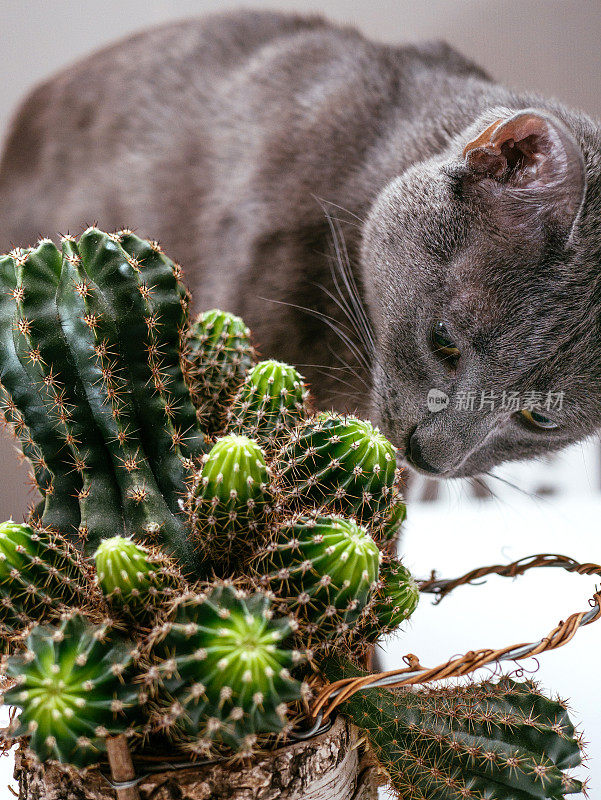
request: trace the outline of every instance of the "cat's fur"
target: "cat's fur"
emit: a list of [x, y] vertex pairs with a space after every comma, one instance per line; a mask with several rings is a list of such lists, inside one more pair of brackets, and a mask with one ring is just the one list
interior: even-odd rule
[[[37, 87], [20, 108], [9, 135], [0, 172], [0, 246], [30, 245], [40, 235], [73, 232], [94, 221], [107, 230], [127, 226], [159, 241], [183, 265], [198, 308], [217, 306], [242, 314], [255, 333], [261, 351], [301, 366], [321, 403], [369, 412], [423, 470], [445, 476], [478, 474], [505, 460], [537, 456], [586, 436], [601, 427], [600, 267], [601, 263], [601, 128], [587, 116], [535, 95], [518, 94], [494, 83], [481, 69], [441, 42], [395, 47], [370, 42], [354, 29], [333, 26], [319, 18], [243, 12], [174, 24], [146, 32], [100, 52]], [[519, 414], [479, 407], [480, 391], [500, 393], [504, 390], [566, 392], [559, 429], [548, 432], [532, 429]], [[511, 121], [521, 109], [533, 109], [544, 135], [526, 140], [537, 158], [507, 159], [508, 148], [490, 141], [464, 155], [464, 148], [497, 120]], [[350, 324], [332, 276], [333, 225], [343, 240], [375, 333], [375, 351], [347, 288], [342, 291], [354, 317]], [[444, 321], [463, 353], [455, 370], [432, 349], [430, 331], [437, 320]], [[425, 399], [433, 386], [450, 395], [448, 409], [429, 413]], [[343, 342], [319, 313], [363, 332], [347, 334], [362, 350]], [[458, 411], [455, 400], [468, 389], [478, 393], [474, 411]], [[312, 317], [297, 306], [320, 312]]]

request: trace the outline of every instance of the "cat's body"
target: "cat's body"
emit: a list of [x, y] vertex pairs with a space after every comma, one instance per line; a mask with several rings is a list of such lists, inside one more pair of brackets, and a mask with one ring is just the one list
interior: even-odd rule
[[[270, 14], [241, 13], [181, 23], [144, 33], [90, 57], [33, 91], [13, 123], [0, 171], [0, 247], [31, 244], [39, 235], [74, 232], [94, 221], [107, 230], [127, 226], [160, 241], [167, 253], [182, 262], [198, 308], [218, 306], [241, 314], [254, 332], [261, 352], [301, 365], [321, 403], [373, 412], [402, 448], [414, 436], [414, 461], [427, 472], [470, 475], [505, 459], [545, 452], [590, 432], [601, 423], [601, 391], [589, 405], [587, 419], [561, 437], [545, 441], [518, 429], [498, 437], [508, 415], [453, 415], [452, 407], [434, 416], [424, 407], [427, 390], [435, 385], [454, 397], [460, 389], [458, 371], [424, 363], [424, 351], [409, 344], [450, 307], [477, 327], [490, 322], [506, 338], [500, 308], [522, 332], [519, 342], [508, 341], [503, 364], [492, 360], [469, 373], [475, 388], [508, 389], [516, 385], [566, 391], [565, 375], [536, 377], [547, 352], [529, 353], [516, 365], [528, 335], [539, 341], [532, 328], [540, 318], [527, 274], [522, 288], [508, 275], [509, 295], [501, 297], [495, 289], [499, 275], [474, 275], [464, 256], [483, 245], [466, 230], [466, 214], [471, 213], [476, 231], [490, 215], [491, 177], [480, 209], [474, 180], [460, 187], [452, 173], [466, 161], [462, 149], [492, 122], [530, 107], [545, 110], [565, 124], [585, 155], [589, 190], [598, 182], [601, 134], [591, 119], [534, 95], [516, 94], [492, 82], [483, 71], [442, 43], [395, 47], [372, 43], [353, 30], [334, 27], [320, 19]], [[492, 240], [505, 250], [498, 259], [501, 266], [518, 258], [563, 260], [586, 186], [575, 149], [569, 187], [551, 202], [570, 218], [557, 223], [555, 210], [549, 228], [528, 221], [518, 210], [506, 231], [493, 220]], [[376, 355], [366, 351], [368, 369], [324, 322], [293, 306], [308, 307], [348, 326], [344, 313], [328, 292], [338, 296], [332, 280], [332, 234], [324, 208], [340, 226], [356, 278], [364, 293], [377, 339]], [[572, 302], [577, 280], [562, 272], [549, 275], [549, 289]], [[553, 324], [567, 342], [571, 319], [560, 308]], [[465, 298], [457, 285], [457, 255], [463, 259]], [[601, 384], [598, 356], [587, 369]], [[391, 195], [390, 187], [408, 175], [417, 175]], [[447, 209], [458, 199], [463, 204], [456, 220]], [[591, 220], [598, 207], [596, 192], [588, 204]], [[445, 163], [445, 182], [442, 190], [438, 165]], [[575, 391], [582, 374], [567, 381]], [[416, 429], [423, 430], [426, 441], [417, 442]], [[522, 239], [512, 239], [523, 224]], [[371, 399], [365, 383], [375, 386]]]

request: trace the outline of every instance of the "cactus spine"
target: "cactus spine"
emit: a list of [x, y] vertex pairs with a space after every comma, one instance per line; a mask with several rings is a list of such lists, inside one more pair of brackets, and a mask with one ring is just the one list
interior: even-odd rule
[[203, 459], [203, 467], [197, 474], [187, 500], [187, 507], [192, 527], [204, 553], [213, 558], [227, 558], [235, 544], [237, 556], [248, 549], [257, 534], [259, 523], [266, 511], [268, 475], [264, 454], [258, 444], [246, 437], [230, 434], [219, 439], [208, 454]]
[[284, 524], [279, 528], [275, 540], [254, 563], [261, 582], [285, 602], [286, 608], [297, 617], [302, 626], [302, 632], [313, 639], [329, 639], [346, 634], [353, 623], [357, 621], [373, 594], [378, 582], [380, 553], [366, 529], [343, 517], [332, 516], [315, 518], [301, 517]]
[[[498, 683], [487, 682], [415, 692], [411, 690], [395, 692], [378, 689], [357, 693], [342, 706], [342, 711], [357, 725], [366, 731], [369, 741], [399, 798], [443, 798], [447, 800], [463, 800], [467, 798], [559, 798], [582, 791], [582, 784], [564, 771], [581, 763], [579, 742], [563, 705], [544, 697], [531, 682], [519, 683], [503, 677]], [[332, 660], [324, 665], [326, 675], [339, 678], [366, 674], [344, 662]]]
[[245, 435], [256, 440], [263, 446], [271, 449], [282, 442], [285, 437], [308, 413], [308, 391], [300, 374], [292, 367], [284, 363], [272, 360], [260, 362], [250, 370], [227, 412], [227, 432]]
[[84, 767], [99, 759], [104, 749], [104, 740], [108, 735], [127, 732], [140, 699], [138, 688], [131, 684], [133, 659], [136, 654], [132, 644], [111, 637], [108, 625], [94, 625], [80, 615], [73, 615], [54, 628], [35, 626], [28, 635], [26, 651], [5, 659], [5, 672], [16, 684], [5, 693], [4, 702], [22, 709], [18, 723], [11, 732], [13, 737], [28, 736], [30, 747], [41, 761], [51, 759], [78, 767]]
[[194, 399], [197, 406], [200, 419], [210, 432], [214, 433], [222, 429], [225, 418], [225, 409], [228, 402], [243, 381], [254, 360], [254, 352], [250, 340], [250, 332], [240, 317], [214, 308], [199, 315], [190, 328], [187, 340], [186, 357], [189, 378], [188, 382], [193, 388]]
[[83, 604], [88, 601], [90, 588], [79, 559], [65, 542], [48, 530], [31, 528], [30, 526], [10, 521], [0, 524], [0, 622], [7, 636], [13, 635], [32, 622], [46, 619], [57, 614], [69, 604]]
[[198, 595], [188, 595], [178, 601], [169, 620], [152, 632], [150, 655], [152, 665], [146, 677], [156, 696], [158, 724], [187, 749], [206, 757], [216, 745], [226, 744], [238, 752], [250, 752], [260, 734], [282, 732], [286, 727], [287, 702], [300, 699], [301, 686], [288, 672], [301, 659], [300, 655], [285, 648], [292, 629], [287, 619], [272, 619], [267, 596], [259, 593], [249, 595], [228, 585], [217, 585]]
[[159, 552], [151, 552], [148, 548], [138, 545], [130, 539], [118, 536], [102, 541], [94, 555], [98, 583], [104, 596], [115, 610], [131, 619], [137, 624], [145, 624], [155, 616], [184, 590], [184, 582], [175, 566]]
[[394, 446], [369, 423], [350, 416], [344, 417], [334, 414], [320, 414], [317, 418], [311, 419], [299, 426], [277, 455], [275, 468], [277, 484], [283, 506], [302, 511], [309, 506], [322, 510], [333, 510], [368, 523], [375, 529], [382, 525], [386, 508], [392, 498], [394, 485], [397, 477]]

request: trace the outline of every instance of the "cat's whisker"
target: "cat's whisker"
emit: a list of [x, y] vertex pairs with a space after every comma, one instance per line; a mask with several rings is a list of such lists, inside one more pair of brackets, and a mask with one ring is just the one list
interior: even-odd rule
[[365, 225], [365, 220], [356, 215], [355, 213], [344, 207], [334, 202], [318, 196], [312, 193], [312, 196], [320, 205], [323, 209], [324, 204], [331, 206], [338, 209], [343, 212], [348, 214], [355, 219], [362, 225]]

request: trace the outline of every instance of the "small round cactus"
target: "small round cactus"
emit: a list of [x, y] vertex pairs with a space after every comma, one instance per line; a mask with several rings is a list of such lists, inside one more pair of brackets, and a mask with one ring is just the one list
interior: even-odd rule
[[302, 512], [308, 507], [333, 510], [346, 515], [355, 516], [375, 529], [383, 523], [386, 509], [393, 495], [393, 488], [397, 477], [395, 448], [381, 433], [368, 422], [353, 417], [327, 413], [302, 423], [278, 453], [275, 467], [277, 484], [283, 506]]
[[137, 622], [144, 623], [183, 591], [184, 582], [174, 565], [158, 552], [152, 552], [147, 548], [139, 545], [129, 538], [116, 536], [102, 541], [94, 555], [98, 583], [105, 597], [114, 609], [126, 615]]
[[106, 736], [130, 732], [138, 704], [144, 700], [139, 688], [132, 683], [135, 652], [134, 645], [112, 635], [109, 626], [93, 624], [78, 613], [66, 618], [56, 627], [35, 626], [28, 635], [25, 651], [5, 659], [5, 673], [16, 684], [4, 694], [4, 702], [22, 709], [17, 724], [10, 732], [12, 737], [29, 736], [29, 746], [41, 761], [54, 760], [80, 768], [98, 761], [104, 749]]
[[42, 621], [71, 603], [82, 603], [87, 600], [89, 591], [85, 575], [78, 557], [64, 540], [46, 529], [35, 529], [28, 525], [8, 521], [0, 524], [0, 623], [9, 631], [14, 631], [33, 621]]
[[268, 598], [262, 593], [248, 595], [228, 584], [217, 584], [201, 594], [182, 597], [173, 609], [171, 618], [152, 633], [149, 655], [152, 665], [146, 677], [157, 699], [156, 724], [187, 749], [199, 755], [208, 755], [215, 745], [226, 744], [238, 752], [250, 752], [259, 734], [283, 732], [286, 727], [287, 703], [301, 698], [301, 684], [291, 677], [289, 670], [303, 659], [301, 655], [286, 648], [286, 640], [291, 636], [291, 625], [287, 619], [273, 619]]
[[243, 381], [248, 370], [254, 361], [254, 350], [250, 341], [250, 332], [241, 318], [230, 313], [214, 309], [199, 314], [191, 326], [187, 338], [186, 364], [189, 371], [189, 381], [199, 413], [199, 417], [212, 433], [222, 429], [225, 405]]
[[283, 524], [277, 532], [275, 540], [254, 563], [261, 583], [283, 599], [286, 609], [297, 617], [304, 633], [317, 639], [329, 639], [346, 634], [358, 619], [375, 591], [379, 575], [380, 552], [366, 529], [355, 522], [338, 516], [321, 517], [300, 517]]
[[248, 545], [249, 533], [256, 536], [261, 519], [265, 513], [268, 494], [268, 474], [264, 455], [258, 444], [247, 437], [230, 434], [219, 439], [208, 454], [203, 457], [203, 467], [196, 475], [186, 503], [192, 528], [205, 554], [213, 558], [227, 557], [235, 543], [238, 554]]
[[242, 434], [257, 440], [263, 446], [272, 448], [281, 443], [282, 439], [303, 419], [307, 416], [308, 391], [300, 374], [292, 367], [284, 363], [272, 360], [260, 362], [250, 370], [227, 412], [227, 432]]
[[362, 623], [362, 636], [366, 642], [374, 642], [381, 636], [388, 634], [394, 631], [414, 613], [419, 601], [419, 588], [410, 571], [399, 561], [394, 558], [381, 565], [378, 589]]

